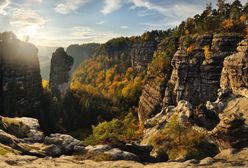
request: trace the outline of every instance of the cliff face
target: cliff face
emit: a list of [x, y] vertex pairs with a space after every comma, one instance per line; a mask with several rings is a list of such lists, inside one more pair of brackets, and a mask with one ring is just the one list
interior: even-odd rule
[[224, 62], [224, 66], [222, 71], [221, 82], [221, 88], [225, 90], [226, 89], [231, 90], [234, 94], [243, 96], [247, 98], [248, 98], [248, 39], [246, 39], [241, 42], [237, 48], [238, 52], [226, 58]]
[[[179, 47], [173, 58], [171, 62], [173, 69], [171, 75], [170, 80], [164, 81], [159, 79], [157, 76], [155, 81], [154, 77], [147, 80], [146, 84], [143, 89], [141, 99], [140, 97], [139, 112], [139, 119], [143, 122], [151, 116], [157, 113], [161, 110], [162, 106], [176, 105], [180, 100], [184, 100], [188, 101], [194, 105], [197, 105], [204, 102], [208, 100], [213, 101], [217, 98], [217, 91], [220, 87], [220, 81], [221, 73], [223, 66], [223, 61], [225, 57], [231, 54], [236, 50], [237, 44], [240, 40], [240, 37], [234, 36], [230, 36], [205, 34], [205, 35], [200, 36], [196, 39], [195, 46], [191, 54], [187, 53], [186, 49], [182, 47]], [[209, 50], [211, 53], [211, 59], [206, 60], [203, 48], [205, 46], [209, 46]]]
[[[204, 102], [208, 100], [213, 101], [215, 100], [217, 95], [217, 91], [220, 85], [220, 80], [223, 63], [224, 58], [229, 55], [236, 50], [237, 43], [240, 41], [240, 38], [235, 36], [231, 36], [215, 35], [211, 41], [211, 35], [203, 35], [198, 38], [196, 43], [197, 45], [191, 56], [183, 48], [179, 48], [172, 61], [173, 71], [165, 93], [164, 106], [171, 105], [175, 105], [181, 100], [186, 100], [190, 102], [194, 105], [197, 105]], [[205, 45], [211, 46], [210, 50], [212, 53], [211, 57], [208, 61], [204, 57], [204, 53], [202, 49]]]
[[12, 116], [35, 116], [35, 111], [37, 114], [39, 107], [40, 101], [40, 97], [42, 94], [41, 78], [40, 71], [39, 63], [37, 54], [38, 52], [37, 48], [33, 45], [29, 43], [23, 42], [17, 39], [13, 33], [2, 33], [0, 39], [1, 72], [1, 115]]
[[155, 40], [143, 41], [140, 39], [141, 40], [137, 40], [129, 46], [129, 54], [131, 58], [131, 64], [134, 69], [141, 71], [146, 69], [148, 65], [152, 60], [154, 52], [157, 48], [158, 42]]
[[73, 64], [73, 59], [71, 56], [67, 55], [63, 48], [59, 48], [53, 53], [51, 61], [50, 75], [49, 86], [53, 95], [59, 97], [64, 97], [65, 93], [66, 94], [68, 87], [68, 83], [70, 79], [70, 71]]
[[96, 49], [96, 48], [100, 46], [100, 44], [94, 43], [88, 43], [90, 44], [76, 45], [71, 45], [66, 49], [66, 53], [71, 56], [73, 57], [74, 61], [74, 63], [71, 69], [72, 71], [72, 72], [79, 66], [82, 61], [83, 63], [83, 60], [91, 56], [92, 56]]
[[[147, 75], [147, 79], [142, 90], [142, 93], [140, 97], [138, 111], [139, 120], [143, 122], [145, 121], [145, 119], [149, 118], [157, 112], [161, 110], [162, 106], [162, 104], [167, 83], [170, 77], [171, 72], [171, 68], [166, 67], [163, 72], [154, 72], [149, 68], [148, 67]], [[155, 55], [154, 52], [159, 53], [161, 53], [165, 51], [171, 41], [174, 44], [178, 43], [176, 39], [163, 39], [157, 46], [157, 50], [153, 51], [153, 55]], [[150, 60], [149, 64], [152, 61]], [[149, 58], [152, 59], [153, 57]]]

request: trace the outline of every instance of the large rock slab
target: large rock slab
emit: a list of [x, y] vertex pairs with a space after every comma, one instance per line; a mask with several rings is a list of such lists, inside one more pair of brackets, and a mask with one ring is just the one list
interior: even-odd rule
[[35, 142], [42, 142], [44, 139], [44, 133], [40, 130], [40, 126], [38, 120], [33, 118], [23, 117], [17, 117], [13, 118], [5, 117], [0, 117], [0, 128], [9, 133], [13, 135], [26, 141]]

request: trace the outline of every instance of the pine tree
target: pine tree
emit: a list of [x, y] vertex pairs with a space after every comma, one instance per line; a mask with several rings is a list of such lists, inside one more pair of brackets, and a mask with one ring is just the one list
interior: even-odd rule
[[221, 14], [225, 14], [225, 0], [218, 0], [217, 4], [219, 13]]
[[239, 20], [239, 19], [241, 15], [242, 8], [242, 4], [241, 4], [240, 0], [235, 0], [231, 5], [231, 16], [230, 14], [231, 19], [238, 20]]

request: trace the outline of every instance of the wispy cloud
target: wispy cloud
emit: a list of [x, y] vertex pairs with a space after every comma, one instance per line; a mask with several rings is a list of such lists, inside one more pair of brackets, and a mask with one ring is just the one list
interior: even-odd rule
[[69, 30], [69, 34], [71, 38], [79, 38], [81, 41], [81, 43], [92, 42], [98, 42], [102, 43], [105, 42], [110, 39], [116, 37], [120, 36], [120, 34], [111, 32], [106, 32], [98, 31], [92, 28], [88, 27], [76, 26], [78, 27], [73, 27]]
[[43, 29], [44, 25], [46, 22], [46, 20], [38, 14], [35, 10], [19, 8], [13, 8], [9, 11], [11, 11], [11, 14], [9, 18], [9, 24], [17, 29], [16, 33], [22, 36], [29, 35], [29, 33], [34, 33], [38, 30]]
[[65, 0], [61, 3], [58, 3], [54, 9], [57, 12], [63, 14], [68, 14], [69, 12], [77, 10], [81, 6], [89, 2], [89, 0]]
[[122, 29], [129, 29], [129, 27], [124, 25], [119, 27]]
[[104, 3], [105, 4], [102, 10], [101, 11], [104, 15], [105, 13], [105, 15], [117, 10], [118, 9], [122, 6], [122, 1], [120, 0], [105, 0]]
[[105, 23], [105, 21], [101, 21], [96, 24], [101, 25]]
[[0, 15], [7, 15], [7, 11], [6, 13], [5, 8], [10, 4], [10, 0], [1, 0], [0, 3]]

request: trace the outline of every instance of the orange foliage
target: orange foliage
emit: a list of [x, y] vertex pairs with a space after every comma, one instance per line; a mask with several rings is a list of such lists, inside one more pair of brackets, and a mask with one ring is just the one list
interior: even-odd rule
[[231, 29], [234, 25], [234, 20], [230, 19], [225, 19], [222, 23], [224, 29], [229, 30], [227, 29]]
[[187, 49], [187, 53], [190, 54], [191, 54], [194, 48], [194, 44], [191, 44]]
[[248, 39], [248, 25], [245, 29], [245, 36], [244, 37]]
[[246, 19], [246, 16], [242, 15], [240, 18], [240, 22], [243, 23], [245, 23]]

